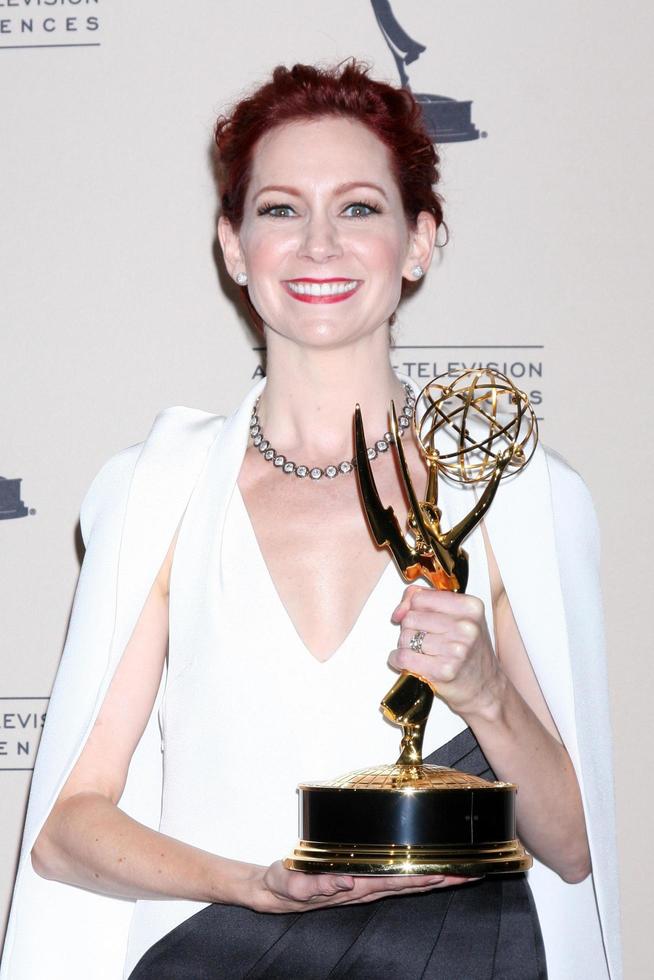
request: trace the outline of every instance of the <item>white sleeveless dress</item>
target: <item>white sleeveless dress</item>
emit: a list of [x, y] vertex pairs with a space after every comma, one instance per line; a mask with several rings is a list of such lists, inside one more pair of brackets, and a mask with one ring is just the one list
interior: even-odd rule
[[[301, 640], [272, 582], [237, 484], [227, 511], [221, 548], [211, 547], [207, 579], [199, 566], [192, 582], [188, 575], [187, 549], [196, 533], [211, 534], [211, 527], [191, 527], [202, 509], [190, 503], [179, 535], [171, 578], [171, 632], [167, 686], [160, 712], [164, 757], [164, 783], [161, 831], [220, 856], [267, 866], [290, 853], [297, 839], [297, 783], [331, 778], [368, 765], [393, 761], [399, 753], [400, 730], [385, 721], [377, 705], [397, 677], [386, 661], [397, 644], [400, 629], [389, 620], [406, 584], [391, 560], [385, 567], [348, 636], [325, 663], [316, 659]], [[205, 904], [196, 902], [138, 901], [133, 917], [125, 976], [153, 943]], [[426, 730], [425, 756], [466, 728], [465, 722], [436, 699]], [[183, 629], [187, 616], [195, 617], [195, 643], [190, 651], [174, 628]], [[211, 582], [224, 569], [220, 609]], [[174, 572], [184, 562], [184, 579]]]
[[[215, 488], [223, 467], [219, 445], [195, 484], [182, 521], [171, 572], [169, 659], [165, 691], [159, 712], [163, 757], [161, 832], [222, 856], [265, 866], [289, 853], [297, 838], [297, 783], [325, 779], [397, 758], [400, 732], [384, 720], [377, 705], [398, 675], [386, 664], [400, 631], [389, 619], [406, 584], [390, 560], [343, 644], [326, 663], [317, 662], [301, 641], [271, 581], [236, 481], [221, 524], [220, 500]], [[536, 859], [529, 875], [543, 932], [551, 980], [582, 980], [599, 980], [607, 975], [591, 878], [571, 887]], [[124, 972], [126, 979], [145, 952], [162, 937], [209, 903], [181, 900], [138, 901], [131, 920]], [[483, 600], [490, 637], [494, 638], [488, 566], [479, 527], [466, 540], [470, 571], [467, 592]], [[465, 722], [436, 697], [425, 734], [425, 757], [465, 729]], [[470, 507], [450, 492], [441, 494], [444, 527], [449, 527], [462, 517], [455, 508]], [[239, 429], [246, 423], [257, 392], [254, 388], [238, 411]], [[493, 538], [497, 556], [503, 542]]]

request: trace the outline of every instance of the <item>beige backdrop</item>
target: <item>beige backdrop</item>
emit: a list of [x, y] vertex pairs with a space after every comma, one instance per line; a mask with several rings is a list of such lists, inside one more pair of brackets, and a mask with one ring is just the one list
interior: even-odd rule
[[[335, 61], [353, 54], [373, 61], [375, 76], [398, 84], [397, 69], [367, 0], [307, 4], [162, 0], [70, 0], [51, 5], [0, 2], [0, 86], [3, 122], [0, 359], [0, 476], [17, 480], [28, 514], [19, 518], [17, 486], [0, 482], [0, 513], [14, 493], [14, 516], [0, 522], [0, 769], [0, 913], [8, 904], [34, 750], [64, 638], [79, 563], [78, 508], [90, 480], [110, 454], [145, 437], [155, 415], [164, 405], [183, 404], [223, 413], [239, 400], [258, 367], [257, 341], [233, 306], [233, 290], [212, 259], [215, 196], [207, 158], [215, 113], [280, 63]], [[644, 857], [652, 793], [643, 777], [645, 727], [653, 691], [648, 629], [651, 538], [646, 513], [652, 479], [645, 403], [652, 346], [647, 319], [651, 272], [644, 258], [652, 233], [650, 48], [652, 7], [634, 0], [549, 0], [392, 0], [398, 22], [427, 49], [408, 69], [412, 90], [469, 100], [481, 138], [442, 146], [444, 185], [452, 242], [399, 319], [396, 366], [428, 377], [454, 363], [496, 361], [538, 397], [543, 437], [582, 473], [594, 493], [602, 529], [615, 751], [627, 978], [648, 977], [651, 864]]]

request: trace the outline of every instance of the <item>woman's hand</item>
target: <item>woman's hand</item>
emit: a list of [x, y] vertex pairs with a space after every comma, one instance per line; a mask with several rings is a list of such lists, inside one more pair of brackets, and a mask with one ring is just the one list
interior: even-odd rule
[[398, 894], [413, 894], [463, 883], [478, 879], [442, 875], [382, 876], [361, 877], [333, 874], [310, 874], [285, 869], [281, 861], [277, 861], [268, 868], [258, 868], [253, 880], [254, 892], [250, 906], [257, 911], [278, 913], [299, 912], [334, 906], [368, 902]]
[[[412, 585], [405, 590], [402, 600], [391, 616], [392, 621], [401, 625], [398, 648], [391, 653], [388, 663], [396, 669], [416, 674], [431, 684], [452, 710], [464, 717], [482, 713], [497, 704], [501, 697], [506, 678], [494, 653], [485, 618], [483, 601], [473, 596]], [[413, 650], [409, 643], [418, 631], [423, 631], [422, 653]]]
[[[416, 674], [432, 685], [443, 700], [468, 723], [497, 779], [519, 785], [516, 814], [518, 834], [528, 850], [570, 884], [584, 880], [591, 868], [583, 805], [574, 767], [549, 712], [518, 629], [491, 547], [487, 542], [497, 657], [493, 650], [486, 623], [483, 603], [476, 597], [412, 585], [407, 588], [391, 619], [402, 626], [398, 648], [392, 652], [388, 662], [396, 669]], [[421, 654], [410, 648], [410, 641], [417, 631], [424, 631]]]

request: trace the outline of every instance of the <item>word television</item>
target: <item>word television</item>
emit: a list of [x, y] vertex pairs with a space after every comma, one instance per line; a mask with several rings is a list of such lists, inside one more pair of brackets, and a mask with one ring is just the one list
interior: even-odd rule
[[54, 40], [58, 37], [79, 40], [80, 36], [93, 37], [99, 31], [100, 23], [97, 13], [100, 0], [0, 0], [0, 46], [14, 38], [19, 38], [24, 43]]

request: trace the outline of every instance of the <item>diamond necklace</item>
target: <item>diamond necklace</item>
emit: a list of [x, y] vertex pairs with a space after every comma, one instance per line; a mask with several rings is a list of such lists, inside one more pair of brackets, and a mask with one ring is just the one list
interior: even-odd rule
[[[331, 464], [323, 468], [296, 464], [274, 449], [264, 435], [257, 413], [260, 398], [257, 398], [253, 408], [250, 424], [250, 436], [254, 445], [266, 460], [286, 474], [292, 474], [301, 479], [308, 477], [316, 481], [324, 477], [332, 479], [339, 475], [346, 475], [356, 468], [356, 459], [345, 460], [337, 465]], [[398, 418], [399, 434], [401, 438], [406, 429], [410, 426], [415, 402], [413, 391], [409, 383], [402, 383], [405, 390], [405, 402], [401, 413]], [[368, 459], [373, 460], [381, 453], [386, 452], [393, 441], [392, 432], [386, 432], [384, 436], [367, 449]]]

